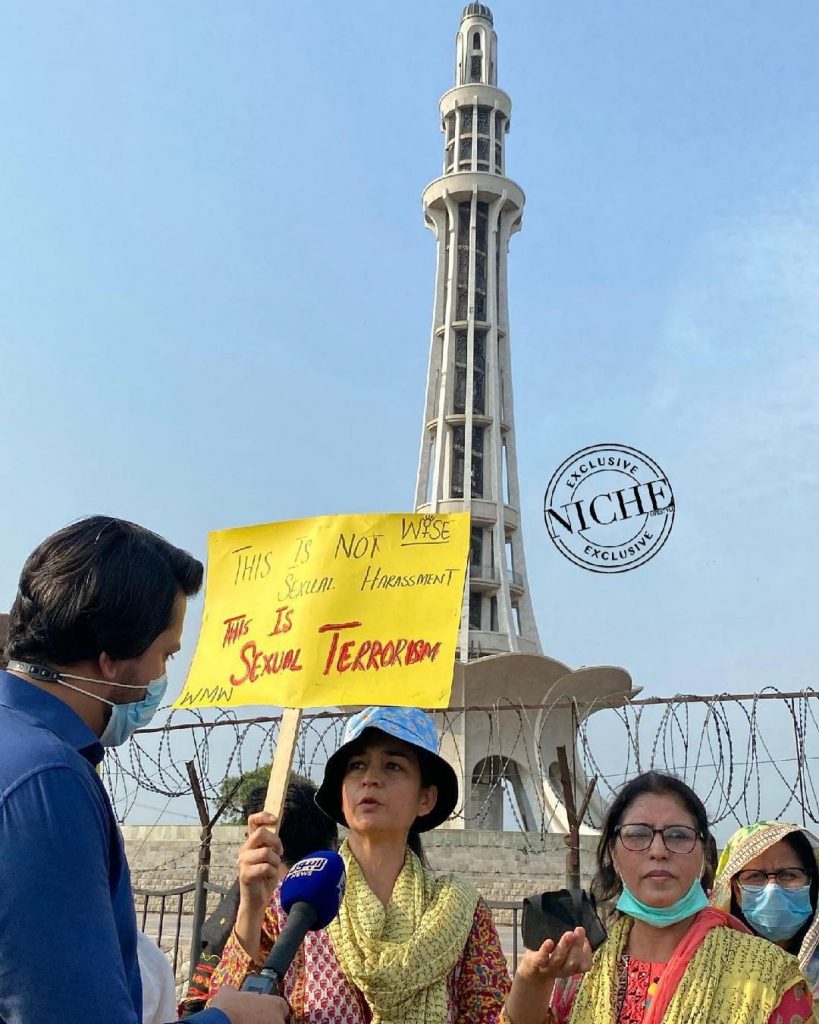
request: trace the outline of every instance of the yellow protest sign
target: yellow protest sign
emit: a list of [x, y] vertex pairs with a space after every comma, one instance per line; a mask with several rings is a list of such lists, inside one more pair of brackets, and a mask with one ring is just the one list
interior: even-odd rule
[[469, 538], [469, 513], [444, 515], [398, 514], [329, 516], [220, 531], [210, 533], [204, 615], [198, 644], [186, 683], [174, 707], [270, 705], [295, 708], [379, 704], [445, 708], [450, 698], [456, 642], [462, 603]]

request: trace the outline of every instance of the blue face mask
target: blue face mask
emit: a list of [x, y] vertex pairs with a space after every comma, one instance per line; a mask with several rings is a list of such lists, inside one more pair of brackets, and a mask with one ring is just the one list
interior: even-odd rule
[[653, 907], [643, 903], [637, 899], [624, 883], [622, 893], [616, 905], [616, 909], [634, 918], [657, 928], [668, 927], [696, 914], [709, 904], [699, 878], [696, 878], [685, 895], [668, 907]]
[[165, 693], [168, 684], [167, 675], [163, 673], [161, 677], [149, 683], [145, 697], [138, 701], [124, 704], [113, 704], [109, 720], [100, 738], [101, 744], [105, 747], [119, 746], [127, 741], [135, 731], [148, 725], [156, 712]]
[[813, 912], [810, 899], [810, 885], [792, 889], [785, 889], [774, 882], [763, 887], [741, 888], [741, 907], [743, 916], [754, 931], [770, 941], [783, 941], [792, 938], [810, 917]]
[[[147, 693], [140, 700], [123, 704], [118, 704], [67, 681], [69, 679], [98, 683], [102, 680], [59, 671], [37, 664], [11, 659], [8, 664], [9, 668], [48, 682], [58, 683], [110, 706], [112, 710], [109, 720], [100, 738], [101, 744], [106, 747], [117, 746], [127, 741], [137, 729], [147, 726], [152, 719], [165, 693], [168, 682], [166, 673], [147, 685]], [[109, 681], [108, 685], [129, 689], [145, 690], [145, 684], [132, 684]]]

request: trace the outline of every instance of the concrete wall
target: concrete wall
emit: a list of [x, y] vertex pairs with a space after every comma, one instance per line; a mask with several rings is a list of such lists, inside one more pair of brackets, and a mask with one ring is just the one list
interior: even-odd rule
[[[472, 882], [487, 899], [517, 901], [525, 896], [565, 886], [565, 863], [567, 848], [561, 836], [476, 830], [454, 831], [438, 829], [424, 838], [424, 843], [431, 866], [437, 871], [453, 871]], [[194, 882], [200, 833], [198, 826], [127, 826], [122, 829], [135, 888], [166, 889]], [[235, 877], [236, 853], [244, 838], [244, 826], [216, 826], [211, 855], [211, 881], [228, 886]], [[584, 885], [588, 883], [594, 867], [595, 837], [581, 837], [581, 869]]]

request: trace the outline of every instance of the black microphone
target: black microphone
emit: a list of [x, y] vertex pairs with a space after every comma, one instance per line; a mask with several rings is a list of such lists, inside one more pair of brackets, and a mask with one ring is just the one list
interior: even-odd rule
[[259, 974], [248, 976], [241, 990], [265, 994], [277, 993], [285, 975], [308, 931], [325, 928], [336, 917], [345, 889], [346, 877], [342, 858], [335, 851], [318, 851], [294, 864], [281, 886], [281, 904], [288, 916], [287, 922], [275, 942]]

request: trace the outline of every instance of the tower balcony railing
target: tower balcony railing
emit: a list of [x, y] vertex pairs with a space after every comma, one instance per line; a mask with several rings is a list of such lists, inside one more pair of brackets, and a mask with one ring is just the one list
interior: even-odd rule
[[495, 584], [499, 584], [500, 580], [500, 574], [497, 567], [470, 563], [469, 574], [471, 580]]
[[[488, 499], [473, 497], [471, 503], [471, 516], [474, 525], [491, 525], [497, 521], [497, 502]], [[445, 496], [434, 502], [429, 501], [419, 504], [414, 511], [420, 514], [433, 512], [440, 513], [452, 513], [464, 511], [464, 498]], [[517, 509], [504, 503], [504, 522], [506, 539], [519, 528], [519, 514]]]
[[[487, 413], [479, 413], [473, 411], [473, 423], [478, 426], [489, 427], [493, 425], [493, 417]], [[465, 425], [466, 421], [466, 417], [465, 413], [457, 413], [452, 412], [445, 414], [447, 424], [454, 426]], [[431, 434], [436, 431], [438, 423], [437, 417], [426, 422], [425, 427], [426, 431]], [[501, 420], [500, 424], [501, 434], [506, 435], [511, 431], [511, 423], [507, 420]]]
[[[496, 586], [500, 584], [500, 572], [498, 566], [470, 563], [469, 572], [470, 581]], [[507, 567], [505, 574], [511, 589], [523, 592], [524, 587], [523, 580], [521, 574]]]
[[521, 187], [509, 178], [489, 171], [455, 171], [435, 179], [426, 186], [422, 195], [424, 210], [433, 207], [446, 208], [446, 198], [457, 202], [471, 200], [474, 190], [477, 189], [479, 201], [491, 202], [505, 196], [502, 210], [506, 213], [514, 215], [511, 226], [512, 231], [517, 230], [520, 224], [520, 215], [525, 203], [525, 195]]

